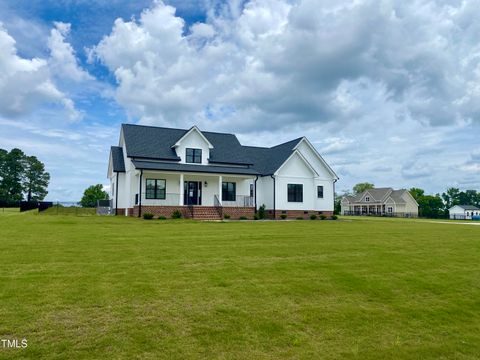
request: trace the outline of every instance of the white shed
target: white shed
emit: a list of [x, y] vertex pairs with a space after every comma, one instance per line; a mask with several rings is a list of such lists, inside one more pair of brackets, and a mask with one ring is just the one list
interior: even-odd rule
[[474, 206], [470, 205], [455, 205], [449, 209], [449, 215], [450, 219], [462, 219], [471, 220], [473, 216], [480, 216], [480, 209]]

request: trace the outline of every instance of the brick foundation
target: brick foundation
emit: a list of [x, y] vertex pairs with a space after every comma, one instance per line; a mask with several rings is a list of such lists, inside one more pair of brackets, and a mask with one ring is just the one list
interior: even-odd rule
[[[245, 217], [250, 220], [254, 218], [255, 211], [254, 207], [227, 207], [219, 208], [211, 206], [194, 206], [190, 207], [186, 206], [146, 206], [142, 205], [142, 214], [147, 213], [152, 213], [156, 219], [160, 216], [171, 218], [172, 214], [175, 210], [179, 210], [182, 214], [182, 218], [191, 218], [201, 220], [218, 220], [222, 219], [224, 214], [230, 215], [230, 219], [238, 219], [241, 217]], [[129, 215], [137, 217], [139, 212], [139, 207], [135, 206], [129, 213]], [[119, 208], [118, 215], [124, 215], [125, 208], [121, 213]]]
[[230, 215], [230, 219], [239, 219], [242, 217], [244, 217], [248, 219], [253, 219], [255, 214], [255, 208], [253, 207], [222, 207], [223, 215], [227, 214]]
[[[177, 210], [181, 212], [183, 218], [191, 218], [191, 212], [189, 208], [185, 206], [148, 206], [142, 205], [141, 210], [141, 214], [149, 213], [153, 214], [155, 218], [162, 216], [166, 217], [167, 219], [172, 217], [172, 213]], [[135, 206], [132, 211], [130, 215], [133, 216], [138, 217], [139, 211], [139, 207]]]
[[[322, 214], [328, 218], [333, 215], [333, 211], [328, 211], [306, 210], [277, 210], [275, 211], [276, 219], [282, 219], [281, 215], [283, 214], [287, 215], [286, 219], [298, 219], [296, 218], [310, 219], [310, 215], [316, 215], [319, 219]], [[273, 209], [267, 209], [267, 218], [273, 219]]]

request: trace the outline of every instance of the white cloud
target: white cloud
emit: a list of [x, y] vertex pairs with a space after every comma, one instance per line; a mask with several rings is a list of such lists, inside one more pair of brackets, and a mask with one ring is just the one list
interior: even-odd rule
[[62, 107], [65, 111], [66, 118], [72, 121], [78, 120], [82, 115], [75, 109], [73, 101], [63, 92], [59, 89], [52, 74], [51, 64], [48, 59], [36, 58], [28, 59], [20, 57], [17, 53], [16, 44], [15, 40], [6, 31], [2, 24], [0, 24], [0, 47], [2, 50], [2, 55], [0, 58], [0, 92], [2, 95], [0, 98], [0, 116], [8, 118], [19, 118], [33, 112], [38, 107], [45, 103], [56, 104]]
[[65, 37], [70, 33], [70, 23], [54, 22], [55, 27], [51, 31], [47, 44], [50, 51], [49, 66], [55, 75], [64, 79], [70, 79], [77, 82], [89, 80], [93, 80], [92, 76], [91, 76], [79, 66], [73, 48], [69, 43], [65, 41]]
[[480, 123], [480, 48], [477, 44], [480, 26], [474, 14], [480, 12], [480, 1], [450, 3], [443, 1], [384, 1], [253, 0], [246, 2], [232, 1], [209, 8], [207, 22], [194, 24], [188, 30], [183, 19], [175, 16], [174, 8], [158, 0], [137, 19], [117, 20], [110, 34], [91, 50], [92, 56], [106, 65], [115, 76], [118, 83], [115, 99], [134, 117], [144, 123], [188, 127], [194, 122], [204, 128], [232, 131], [241, 134], [240, 138], [254, 144], [271, 144], [306, 134], [345, 176], [343, 180], [348, 185], [368, 179], [382, 185], [402, 186], [423, 184], [438, 190], [450, 183], [461, 183], [475, 167], [460, 167], [468, 156], [468, 149], [457, 149], [452, 141], [476, 143], [470, 134], [478, 130]]

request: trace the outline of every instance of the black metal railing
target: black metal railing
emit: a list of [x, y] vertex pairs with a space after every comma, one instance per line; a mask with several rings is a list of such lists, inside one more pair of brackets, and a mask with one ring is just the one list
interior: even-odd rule
[[238, 195], [233, 199], [234, 198], [227, 200], [222, 200], [222, 206], [227, 207], [253, 207], [254, 205], [254, 198], [250, 196], [244, 195]]

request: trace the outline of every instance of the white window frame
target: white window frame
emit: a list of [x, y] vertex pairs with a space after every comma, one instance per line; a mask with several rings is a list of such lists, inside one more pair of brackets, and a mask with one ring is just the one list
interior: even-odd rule
[[370, 197], [368, 196], [365, 197], [365, 202], [370, 202]]
[[389, 206], [387, 208], [387, 213], [393, 213], [393, 207]]

